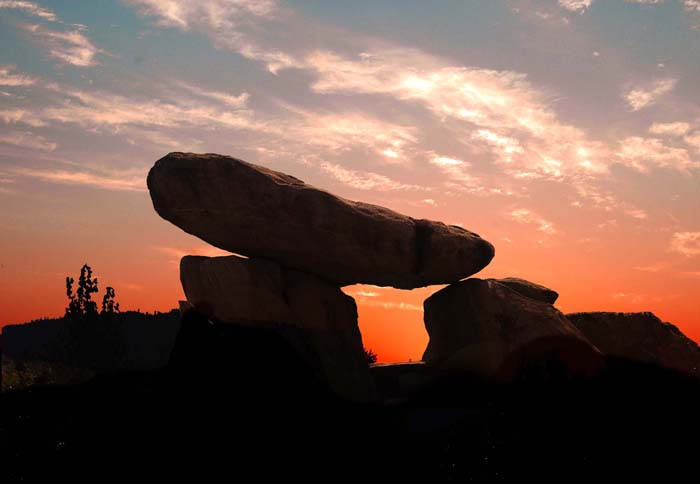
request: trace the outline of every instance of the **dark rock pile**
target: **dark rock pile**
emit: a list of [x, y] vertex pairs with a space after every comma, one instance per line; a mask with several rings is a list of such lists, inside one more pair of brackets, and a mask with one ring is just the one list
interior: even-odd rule
[[623, 356], [697, 373], [700, 350], [672, 325], [666, 325], [649, 313], [622, 316], [608, 313], [582, 313], [566, 316], [552, 306], [559, 295], [553, 290], [520, 278], [462, 280], [486, 267], [494, 256], [494, 246], [473, 232], [438, 222], [414, 219], [379, 206], [346, 200], [308, 185], [294, 177], [230, 157], [214, 154], [172, 153], [154, 163], [147, 180], [154, 207], [164, 219], [215, 246], [241, 255], [214, 258], [187, 256], [181, 260], [181, 281], [190, 306], [205, 309], [212, 321], [276, 329], [339, 397], [367, 402], [375, 395], [358, 325], [355, 301], [340, 290], [341, 286], [359, 283], [408, 289], [437, 284], [450, 284], [425, 300], [425, 322], [430, 338], [424, 357], [425, 365], [438, 371], [458, 372], [492, 380], [518, 381], [524, 378], [547, 380], [594, 374], [603, 366], [603, 354]]

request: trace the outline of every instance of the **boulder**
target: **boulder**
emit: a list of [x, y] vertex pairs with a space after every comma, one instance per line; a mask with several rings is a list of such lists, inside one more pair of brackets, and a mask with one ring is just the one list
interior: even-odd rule
[[512, 277], [509, 278], [495, 279], [495, 281], [506, 285], [512, 289], [523, 295], [533, 299], [551, 304], [554, 304], [559, 295], [557, 292], [546, 287], [523, 279]]
[[567, 318], [594, 344], [605, 354], [653, 364], [700, 376], [700, 347], [672, 324], [661, 320], [651, 312], [631, 313], [609, 312], [583, 312], [568, 314]]
[[524, 296], [507, 285], [492, 279], [482, 280], [473, 278], [450, 285], [434, 294], [424, 302], [424, 320], [430, 339], [423, 358], [427, 365], [446, 370], [468, 373], [488, 379], [494, 378], [510, 381], [533, 377], [539, 379], [558, 379], [562, 374], [566, 377], [596, 374], [603, 364], [600, 352], [588, 342], [584, 335], [550, 304]]
[[241, 258], [237, 256], [218, 257], [184, 256], [180, 263], [181, 280], [187, 300], [194, 306], [218, 322], [271, 329], [285, 337], [311, 367], [316, 368], [320, 377], [341, 397], [359, 401], [372, 399], [373, 387], [358, 325], [355, 301], [338, 288], [312, 275], [285, 269], [270, 261]]
[[456, 226], [425, 220], [417, 220], [382, 207], [343, 199], [308, 185], [294, 177], [230, 157], [214, 154], [172, 153], [157, 161], [149, 173], [147, 182], [154, 207], [160, 216], [184, 230], [222, 249], [247, 256], [272, 260], [285, 267], [316, 275], [340, 286], [359, 283], [408, 289], [422, 286], [455, 282], [481, 270], [494, 256], [494, 247], [476, 234]]

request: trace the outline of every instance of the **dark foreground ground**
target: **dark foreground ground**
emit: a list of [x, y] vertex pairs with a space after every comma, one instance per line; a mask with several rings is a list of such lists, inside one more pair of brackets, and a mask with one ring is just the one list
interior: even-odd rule
[[0, 482], [54, 482], [159, 479], [234, 482], [316, 482], [472, 482], [632, 482], [659, 478], [663, 482], [694, 482], [699, 474], [700, 384], [670, 371], [613, 359], [596, 379], [554, 384], [491, 385], [444, 375], [412, 395], [381, 405], [362, 405], [339, 402], [319, 388], [286, 374], [279, 377], [266, 372], [226, 377], [221, 373], [198, 379], [195, 373], [167, 370], [106, 376], [78, 386], [46, 387], [0, 396]]

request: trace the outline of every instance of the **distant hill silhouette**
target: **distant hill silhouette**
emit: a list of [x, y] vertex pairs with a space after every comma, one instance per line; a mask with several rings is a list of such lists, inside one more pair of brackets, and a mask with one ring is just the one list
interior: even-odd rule
[[[90, 341], [89, 338], [96, 338], [99, 333], [90, 333], [79, 342], [80, 346], [87, 345], [94, 345], [98, 351], [108, 351], [107, 344], [111, 347], [119, 347], [119, 358], [101, 358], [99, 365], [90, 363], [79, 365], [101, 372], [113, 372], [125, 370], [151, 370], [166, 366], [180, 325], [180, 312], [174, 309], [168, 312], [144, 313], [131, 310], [110, 316], [110, 324], [116, 329], [117, 341]], [[63, 366], [76, 366], [72, 348], [70, 331], [65, 318], [48, 318], [25, 323], [5, 326], [0, 336], [0, 344], [4, 361], [10, 361], [15, 364], [32, 364], [38, 362]], [[89, 324], [101, 324], [100, 319]]]

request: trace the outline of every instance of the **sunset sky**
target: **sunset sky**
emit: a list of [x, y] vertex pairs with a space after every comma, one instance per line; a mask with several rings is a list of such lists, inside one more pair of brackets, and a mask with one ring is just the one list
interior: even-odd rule
[[[83, 262], [89, 262], [103, 287], [113, 286], [123, 309], [169, 310], [183, 297], [177, 266], [183, 254], [224, 254], [156, 216], [146, 189], [146, 174], [155, 161], [170, 151], [220, 152], [279, 170], [347, 198], [383, 205], [411, 216], [460, 225], [481, 235], [496, 246], [496, 258], [478, 277], [519, 276], [558, 290], [561, 311], [651, 311], [700, 340], [700, 0], [542, 0], [366, 1], [182, 0], [0, 1], [0, 325], [64, 314], [66, 274], [76, 277]], [[357, 299], [364, 342], [386, 362], [420, 358], [428, 340], [422, 321], [422, 301], [440, 287], [408, 291], [355, 285], [343, 289]]]

